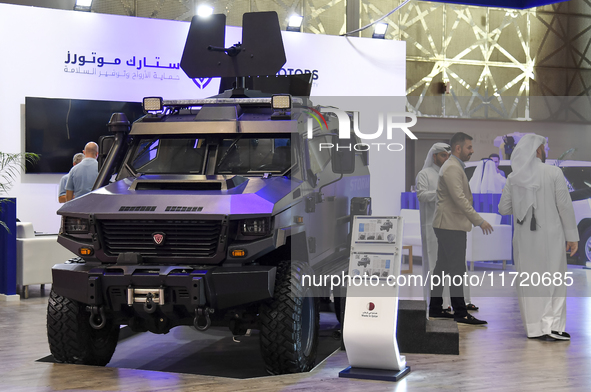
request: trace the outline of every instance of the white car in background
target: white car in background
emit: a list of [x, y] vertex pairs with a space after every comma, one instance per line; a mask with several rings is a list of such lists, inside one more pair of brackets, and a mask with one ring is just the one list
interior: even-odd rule
[[[567, 182], [574, 208], [580, 238], [578, 254], [579, 264], [584, 265], [587, 263], [591, 268], [591, 162], [585, 161], [566, 160], [560, 161], [549, 159], [545, 163], [556, 166], [561, 168]], [[499, 164], [499, 169], [503, 171], [507, 177], [512, 171], [509, 160], [501, 160]], [[479, 161], [466, 162], [466, 173], [469, 179], [470, 179]]]

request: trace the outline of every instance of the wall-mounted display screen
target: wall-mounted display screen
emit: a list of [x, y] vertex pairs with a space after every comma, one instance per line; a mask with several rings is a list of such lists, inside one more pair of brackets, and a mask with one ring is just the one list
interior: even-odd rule
[[98, 142], [100, 136], [109, 134], [106, 126], [113, 112], [124, 112], [131, 123], [143, 115], [142, 103], [132, 102], [87, 100], [25, 97], [25, 151], [39, 154], [42, 159], [35, 165], [28, 165], [26, 173], [67, 173], [72, 167], [72, 161], [73, 155], [83, 150], [86, 143], [90, 141]]

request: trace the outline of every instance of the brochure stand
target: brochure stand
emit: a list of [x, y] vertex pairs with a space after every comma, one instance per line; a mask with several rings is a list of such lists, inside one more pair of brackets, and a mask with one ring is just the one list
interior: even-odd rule
[[400, 355], [396, 338], [396, 332], [398, 309], [398, 291], [397, 279], [400, 274], [402, 250], [403, 220], [399, 217], [354, 216], [349, 272], [351, 283], [347, 283], [347, 296], [343, 337], [350, 366], [339, 373], [339, 377], [390, 381], [398, 381], [410, 373], [410, 367], [406, 365], [406, 358]]

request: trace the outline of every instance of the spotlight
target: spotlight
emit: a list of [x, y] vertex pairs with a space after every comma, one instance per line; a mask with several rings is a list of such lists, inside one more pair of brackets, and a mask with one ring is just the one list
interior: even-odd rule
[[290, 16], [287, 27], [286, 31], [292, 31], [299, 32], [301, 31], [301, 27], [303, 20], [303, 16], [302, 16], [295, 14], [291, 16]]
[[385, 38], [386, 30], [387, 32], [388, 24], [386, 23], [377, 23], [374, 28], [374, 32], [373, 33], [372, 38], [383, 39]]
[[213, 13], [213, 7], [210, 6], [205, 4], [201, 4], [203, 5], [199, 5], [197, 9], [197, 14], [199, 17], [203, 17], [205, 18], [211, 16]]
[[93, 0], [76, 0], [75, 7], [74, 5], [74, 10], [79, 11], [84, 11], [89, 12], [91, 11], [92, 1]]

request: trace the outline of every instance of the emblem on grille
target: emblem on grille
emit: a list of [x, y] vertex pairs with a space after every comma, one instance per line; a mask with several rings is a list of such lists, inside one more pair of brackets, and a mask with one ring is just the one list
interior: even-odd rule
[[152, 234], [152, 238], [155, 244], [158, 245], [163, 245], [165, 240], [165, 233], [159, 232], [157, 232]]

